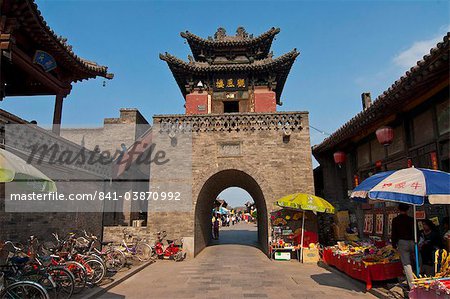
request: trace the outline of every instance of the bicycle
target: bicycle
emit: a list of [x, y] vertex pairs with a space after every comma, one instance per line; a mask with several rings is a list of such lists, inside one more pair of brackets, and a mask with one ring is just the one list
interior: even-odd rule
[[[125, 232], [124, 229], [124, 237], [122, 240], [121, 246], [119, 248], [125, 255], [127, 257], [136, 257], [140, 261], [145, 262], [149, 261], [152, 257], [152, 248], [149, 244], [142, 242], [141, 243], [142, 239]], [[132, 240], [131, 244], [127, 242], [127, 238]]]

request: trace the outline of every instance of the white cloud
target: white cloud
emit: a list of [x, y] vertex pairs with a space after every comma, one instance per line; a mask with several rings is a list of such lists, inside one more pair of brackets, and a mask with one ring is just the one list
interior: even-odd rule
[[[400, 67], [405, 68], [409, 68], [416, 65], [417, 61], [421, 60], [424, 55], [428, 54], [431, 48], [435, 47], [438, 42], [443, 40], [442, 39], [445, 33], [441, 33], [437, 35], [430, 39], [418, 41], [414, 42], [412, 46], [395, 56], [393, 59], [394, 64]], [[445, 31], [450, 30], [450, 26], [448, 26]]]

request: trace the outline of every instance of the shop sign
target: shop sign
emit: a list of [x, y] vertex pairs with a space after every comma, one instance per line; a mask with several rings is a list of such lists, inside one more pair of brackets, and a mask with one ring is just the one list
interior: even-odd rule
[[416, 219], [421, 220], [425, 219], [426, 218], [425, 211], [416, 211]]

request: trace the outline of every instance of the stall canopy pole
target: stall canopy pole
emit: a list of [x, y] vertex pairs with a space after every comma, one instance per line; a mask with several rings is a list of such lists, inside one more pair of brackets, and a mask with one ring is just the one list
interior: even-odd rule
[[301, 246], [300, 253], [301, 257], [300, 258], [303, 263], [303, 250], [304, 234], [305, 217], [305, 211], [303, 211], [302, 224], [301, 242]]
[[416, 270], [416, 274], [418, 278], [420, 273], [419, 264], [419, 254], [417, 238], [417, 227], [416, 210], [416, 206], [414, 205], [413, 204], [414, 222], [414, 234], [415, 252], [415, 256]]

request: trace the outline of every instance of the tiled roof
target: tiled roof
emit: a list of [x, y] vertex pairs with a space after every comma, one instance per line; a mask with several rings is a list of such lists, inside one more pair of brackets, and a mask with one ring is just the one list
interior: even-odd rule
[[255, 45], [259, 43], [271, 40], [280, 32], [279, 28], [272, 27], [272, 28], [260, 35], [256, 37], [250, 36], [225, 36], [222, 38], [211, 38], [205, 39], [187, 31], [179, 33], [181, 36], [190, 42], [205, 46], [206, 47], [231, 47], [246, 46]]
[[183, 69], [189, 72], [212, 72], [235, 71], [260, 71], [275, 68], [278, 66], [289, 64], [292, 64], [300, 53], [295, 49], [283, 55], [276, 58], [269, 58], [258, 60], [256, 60], [252, 63], [226, 64], [211, 64], [204, 62], [186, 62], [166, 52], [165, 54], [160, 54], [160, 59], [166, 61], [171, 68]]
[[275, 35], [279, 33], [281, 29], [273, 27], [264, 33], [256, 37], [248, 34], [243, 27], [239, 27], [236, 31], [236, 35], [227, 35], [224, 28], [219, 28], [214, 36], [206, 39], [200, 37], [188, 31], [179, 33], [188, 42], [195, 60], [200, 61], [207, 61], [208, 58], [225, 55], [230, 55], [239, 53], [247, 56], [251, 56], [255, 59], [261, 59], [268, 56]]
[[[71, 46], [67, 44], [67, 39], [61, 36], [59, 36], [52, 30], [44, 19], [34, 0], [9, 0], [13, 2], [12, 10], [20, 21], [24, 24], [29, 32], [34, 32], [30, 35], [35, 39], [36, 43], [41, 44], [47, 48], [52, 49], [51, 55], [58, 56], [59, 60], [63, 61], [72, 67], [74, 67], [85, 73], [86, 78], [100, 76], [110, 79], [113, 78], [113, 74], [107, 72], [108, 67], [99, 65], [97, 63], [81, 58], [74, 53]], [[76, 78], [76, 80], [81, 80], [85, 78]]]
[[425, 55], [422, 60], [418, 61], [416, 65], [412, 67], [400, 78], [396, 81], [374, 101], [372, 105], [359, 113], [347, 122], [321, 143], [313, 147], [313, 153], [317, 154], [337, 146], [341, 143], [367, 128], [382, 118], [395, 111], [392, 107], [397, 107], [404, 104], [407, 99], [403, 96], [416, 85], [421, 84], [428, 78], [432, 77], [438, 73], [449, 75], [449, 43], [450, 31], [444, 37], [442, 42], [439, 42], [435, 47], [431, 49], [429, 54]]

